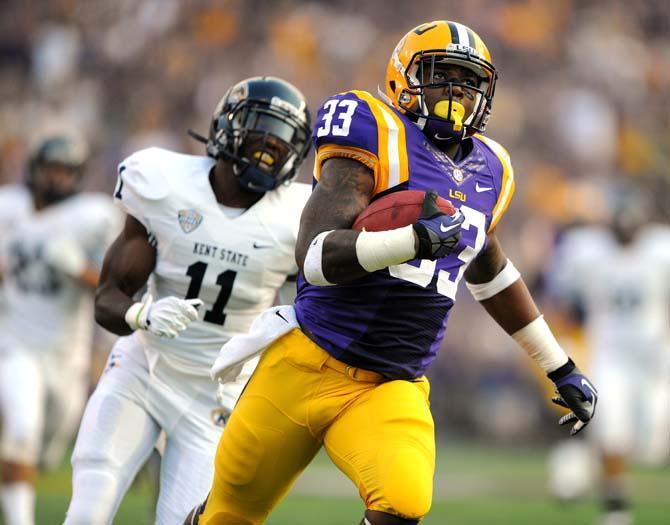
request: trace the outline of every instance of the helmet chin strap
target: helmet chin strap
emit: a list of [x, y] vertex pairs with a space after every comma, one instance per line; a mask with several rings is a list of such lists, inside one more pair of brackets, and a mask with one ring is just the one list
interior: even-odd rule
[[455, 123], [450, 121], [434, 118], [427, 118], [422, 131], [427, 137], [432, 142], [439, 147], [446, 146], [462, 141], [465, 137], [465, 126], [460, 126], [460, 130], [455, 130]]
[[434, 109], [435, 116], [429, 116], [429, 111], [422, 96], [420, 102], [422, 113], [427, 117], [418, 119], [417, 125], [423, 132], [436, 146], [441, 147], [448, 146], [461, 141], [466, 137], [466, 125], [467, 121], [463, 122], [464, 108], [459, 102], [445, 100], [437, 103]]
[[259, 168], [249, 163], [234, 162], [233, 167], [233, 171], [237, 178], [239, 184], [245, 190], [257, 193], [265, 193], [274, 189], [277, 185], [276, 179]]

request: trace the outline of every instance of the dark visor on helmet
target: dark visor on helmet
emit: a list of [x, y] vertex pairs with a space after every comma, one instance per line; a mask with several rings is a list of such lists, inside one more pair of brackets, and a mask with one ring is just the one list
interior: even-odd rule
[[239, 129], [246, 129], [248, 133], [254, 133], [269, 134], [300, 150], [309, 139], [309, 131], [305, 125], [297, 119], [287, 113], [277, 111], [268, 107], [267, 104], [248, 102], [234, 112], [233, 119], [239, 121]]

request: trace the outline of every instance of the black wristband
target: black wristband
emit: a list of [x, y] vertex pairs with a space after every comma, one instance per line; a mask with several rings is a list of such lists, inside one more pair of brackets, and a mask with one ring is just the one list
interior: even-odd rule
[[417, 259], [427, 259], [432, 258], [432, 244], [430, 239], [430, 235], [426, 227], [422, 224], [413, 224], [413, 228], [417, 236], [418, 242], [418, 248], [416, 256]]
[[572, 359], [570, 357], [567, 363], [552, 372], [548, 373], [547, 377], [554, 382], [561, 379], [571, 373], [575, 370], [576, 366]]

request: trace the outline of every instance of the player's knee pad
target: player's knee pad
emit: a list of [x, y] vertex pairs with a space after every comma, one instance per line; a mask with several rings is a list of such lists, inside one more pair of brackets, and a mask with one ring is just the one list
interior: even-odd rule
[[419, 523], [419, 519], [413, 519], [403, 518], [399, 516], [378, 511], [366, 511], [365, 516], [359, 525], [415, 525]]
[[421, 519], [429, 512], [432, 502], [432, 491], [433, 465], [426, 456], [419, 451], [410, 449], [399, 453], [393, 458], [389, 458], [384, 467], [385, 472], [382, 485], [383, 489], [382, 500], [379, 505], [372, 505], [372, 508], [411, 519]]

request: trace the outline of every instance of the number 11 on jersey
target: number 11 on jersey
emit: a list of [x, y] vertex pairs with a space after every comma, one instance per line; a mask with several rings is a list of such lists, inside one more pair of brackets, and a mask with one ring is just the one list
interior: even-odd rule
[[[210, 310], [206, 311], [203, 320], [207, 322], [223, 326], [226, 316], [223, 311], [231, 295], [237, 272], [231, 270], [227, 270], [217, 275], [216, 284], [220, 286], [220, 290], [215, 301]], [[191, 279], [185, 299], [199, 298], [198, 297], [207, 268], [208, 264], [202, 261], [198, 261], [189, 266], [186, 273]]]

